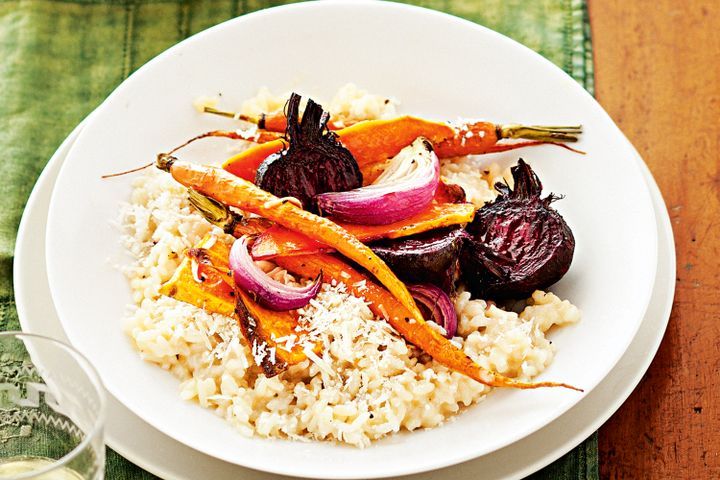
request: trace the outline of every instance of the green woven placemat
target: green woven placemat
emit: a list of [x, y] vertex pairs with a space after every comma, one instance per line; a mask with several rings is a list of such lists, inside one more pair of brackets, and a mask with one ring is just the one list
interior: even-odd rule
[[[50, 156], [74, 127], [132, 72], [154, 56], [190, 35], [238, 15], [290, 2], [262, 0], [215, 0], [202, 2], [177, 0], [0, 0], [0, 200], [0, 330], [19, 329], [12, 290], [12, 265], [14, 244], [21, 215], [31, 189]], [[515, 39], [539, 52], [566, 71], [592, 93], [593, 85], [591, 42], [585, 0], [427, 0], [406, 2], [454, 14], [489, 27]], [[536, 479], [597, 479], [597, 437], [593, 435], [577, 448], [532, 477]], [[155, 478], [109, 450], [107, 464], [108, 480]]]

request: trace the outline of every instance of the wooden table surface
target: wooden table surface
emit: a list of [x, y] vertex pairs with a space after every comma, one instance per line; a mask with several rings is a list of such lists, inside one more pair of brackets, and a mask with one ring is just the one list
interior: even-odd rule
[[651, 1], [589, 0], [595, 59], [597, 98], [633, 143], [649, 166], [664, 196], [672, 220], [677, 252], [677, 290], [669, 326], [658, 354], [645, 377], [631, 397], [601, 430], [599, 436], [601, 477], [612, 479], [656, 478], [671, 479], [701, 479], [720, 478], [720, 0], [679, 2], [671, 0]]

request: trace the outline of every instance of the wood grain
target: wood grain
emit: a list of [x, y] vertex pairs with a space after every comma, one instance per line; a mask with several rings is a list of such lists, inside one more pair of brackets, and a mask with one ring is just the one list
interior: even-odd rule
[[720, 2], [716, 0], [679, 2], [669, 0], [653, 1], [590, 0], [589, 4], [595, 54], [597, 98], [634, 144], [652, 171], [663, 193], [672, 219], [678, 259], [677, 290], [670, 323], [660, 350], [649, 371], [633, 395], [599, 432], [601, 478], [613, 479], [658, 478], [669, 479], [720, 478]]

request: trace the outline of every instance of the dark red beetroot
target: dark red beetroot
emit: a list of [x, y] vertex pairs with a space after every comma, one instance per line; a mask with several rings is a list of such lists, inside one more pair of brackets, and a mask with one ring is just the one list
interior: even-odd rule
[[527, 296], [535, 290], [544, 288], [556, 282], [568, 271], [573, 257], [575, 242], [572, 232], [560, 214], [549, 205], [559, 198], [552, 194], [541, 199], [542, 183], [529, 165], [520, 159], [517, 166], [511, 169], [515, 186], [512, 190], [505, 184], [498, 183], [495, 187], [500, 194], [494, 202], [479, 209], [473, 221], [467, 227], [468, 235], [461, 254], [462, 277], [473, 294], [485, 298], [509, 298]]
[[295, 197], [301, 201], [305, 209], [317, 212], [314, 196], [321, 193], [351, 190], [362, 186], [362, 175], [356, 161], [352, 155], [338, 140], [336, 135], [327, 129], [329, 114], [309, 98], [301, 121], [299, 117], [300, 94], [292, 93], [287, 105], [287, 123], [286, 138], [289, 145], [282, 151], [269, 156], [258, 168], [255, 181], [257, 186], [279, 197]]
[[465, 233], [461, 226], [430, 231], [401, 239], [380, 241], [369, 245], [372, 249], [393, 271], [401, 280], [411, 283], [427, 283], [436, 285], [448, 293], [454, 292], [454, 284], [459, 274], [458, 269], [459, 257]]

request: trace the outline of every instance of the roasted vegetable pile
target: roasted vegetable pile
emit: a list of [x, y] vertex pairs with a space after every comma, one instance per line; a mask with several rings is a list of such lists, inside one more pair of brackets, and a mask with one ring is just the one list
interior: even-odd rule
[[[522, 158], [512, 170], [514, 187], [497, 183], [498, 199], [478, 209], [466, 201], [462, 189], [441, 179], [439, 157], [498, 152], [537, 144], [575, 141], [580, 127], [527, 127], [476, 122], [457, 126], [410, 117], [367, 121], [348, 126], [332, 124], [321, 106], [309, 99], [301, 115], [301, 96], [292, 94], [283, 115], [264, 115], [256, 120], [261, 131], [253, 137], [257, 145], [226, 161], [222, 169], [183, 162], [171, 154], [159, 154], [156, 166], [190, 189], [191, 202], [208, 220], [237, 238], [232, 247], [210, 238], [191, 251], [171, 281], [163, 287], [163, 293], [218, 313], [237, 315], [248, 343], [270, 345], [297, 326], [297, 309], [311, 301], [324, 281], [344, 282], [351, 292], [368, 300], [370, 308], [410, 342], [442, 364], [487, 385], [526, 388], [567, 385], [555, 383], [523, 383], [483, 369], [451, 342], [458, 324], [451, 297], [460, 283], [484, 299], [521, 297], [558, 281], [567, 271], [573, 258], [574, 238], [563, 218], [550, 205], [558, 196], [541, 197], [541, 181]], [[266, 375], [274, 375], [313, 354], [307, 349], [278, 350], [260, 366]], [[309, 283], [287, 286], [270, 278], [254, 263], [259, 259], [269, 259]], [[210, 132], [195, 138], [219, 136], [242, 138], [227, 132]], [[427, 324], [426, 317], [444, 328], [445, 336]], [[526, 138], [525, 142], [501, 143], [503, 138]]]

